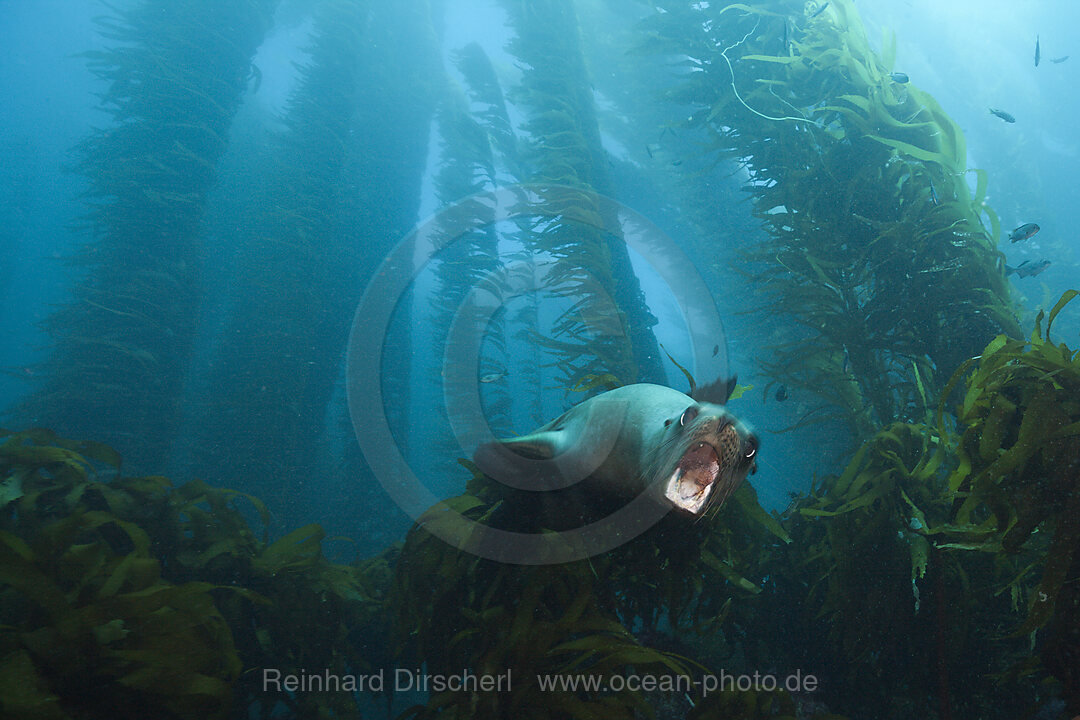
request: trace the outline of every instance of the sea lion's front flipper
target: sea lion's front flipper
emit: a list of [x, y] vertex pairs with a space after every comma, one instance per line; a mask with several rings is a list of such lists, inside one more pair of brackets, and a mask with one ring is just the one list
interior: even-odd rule
[[498, 443], [521, 457], [534, 460], [549, 460], [557, 456], [562, 450], [562, 446], [565, 442], [564, 431], [560, 430], [551, 430], [532, 433], [519, 437], [500, 440]]
[[504, 484], [521, 489], [549, 489], [560, 485], [561, 471], [556, 460], [565, 449], [567, 438], [564, 430], [548, 430], [514, 438], [485, 443], [478, 447], [473, 458], [477, 466], [489, 477]]

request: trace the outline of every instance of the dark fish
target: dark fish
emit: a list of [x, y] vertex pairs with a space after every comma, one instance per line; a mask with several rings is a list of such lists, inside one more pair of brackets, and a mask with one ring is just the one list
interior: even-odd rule
[[716, 357], [718, 355], [719, 351], [719, 344], [715, 345], [712, 351], [712, 357]]
[[842, 367], [842, 371], [845, 375], [849, 372], [850, 366], [850, 360], [848, 352], [845, 347], [844, 352]]
[[1040, 226], [1035, 223], [1026, 223], [1012, 230], [1009, 235], [1009, 239], [1013, 243], [1028, 239], [1040, 231]]
[[674, 166], [681, 166], [683, 162], [682, 160], [676, 160], [671, 163]]
[[935, 206], [939, 205], [939, 201], [934, 184], [933, 183], [932, 178], [929, 179], [930, 189], [930, 197], [932, 201]]
[[1045, 259], [1037, 262], [1029, 261], [1025, 261], [1016, 267], [1006, 266], [1006, 277], [1012, 274], [1014, 274], [1021, 278], [1037, 276], [1045, 270], [1051, 265], [1051, 261]]
[[262, 79], [262, 74], [260, 69], [253, 63], [252, 63], [249, 71], [248, 80], [253, 80], [251, 92], [252, 94], [256, 94], [260, 90]]
[[1035, 46], [1034, 63], [1035, 67], [1038, 67], [1041, 57], [1039, 37], [1037, 33], [1036, 48]]
[[785, 384], [781, 384], [777, 389], [774, 396], [776, 401], [780, 402], [785, 401], [788, 397], [788, 390]]
[[653, 158], [653, 154], [648, 144], [647, 145], [646, 143], [645, 148], [650, 158]]
[[789, 48], [788, 33], [788, 23], [787, 18], [784, 18], [783, 23], [784, 23], [783, 30], [783, 47], [785, 51]]
[[1016, 123], [1016, 118], [1009, 113], [998, 109], [990, 108], [989, 110], [991, 114], [1003, 120], [1008, 123]]
[[822, 13], [828, 6], [830, 2], [826, 2], [817, 9], [817, 10], [808, 17], [808, 19], [812, 19], [816, 17]]
[[889, 76], [893, 81], [899, 84], [905, 84], [909, 82], [909, 77], [906, 73], [898, 72], [892, 72]]
[[1065, 55], [1067, 56], [1063, 56], [1051, 59], [1051, 62], [1055, 64], [1059, 64], [1064, 62], [1071, 56]]

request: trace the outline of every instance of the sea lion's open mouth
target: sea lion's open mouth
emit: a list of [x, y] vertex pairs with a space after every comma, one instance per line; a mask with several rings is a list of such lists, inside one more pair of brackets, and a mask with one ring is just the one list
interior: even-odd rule
[[693, 443], [676, 465], [665, 486], [665, 497], [678, 508], [696, 515], [700, 514], [713, 502], [722, 504], [741, 481], [743, 476], [730, 472], [737, 460], [740, 441], [736, 429], [730, 424], [721, 429], [717, 438], [718, 442], [716, 446], [703, 441]]
[[679, 508], [697, 514], [705, 507], [720, 471], [720, 461], [716, 449], [704, 442], [698, 442], [691, 446], [677, 464], [665, 488], [665, 496]]

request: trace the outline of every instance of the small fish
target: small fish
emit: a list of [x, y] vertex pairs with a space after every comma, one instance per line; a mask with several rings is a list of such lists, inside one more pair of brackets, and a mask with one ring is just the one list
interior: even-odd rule
[[1028, 239], [1038, 233], [1041, 229], [1039, 225], [1035, 223], [1026, 223], [1011, 231], [1009, 235], [1009, 240], [1013, 243]]
[[1038, 67], [1040, 62], [1041, 57], [1039, 37], [1037, 33], [1036, 47], [1035, 45], [1034, 63], [1035, 67]]
[[889, 76], [893, 81], [899, 84], [905, 84], [909, 82], [909, 77], [906, 73], [898, 72], [892, 72]]
[[783, 23], [783, 47], [786, 52], [789, 47], [788, 32], [788, 22], [787, 18], [784, 18]]
[[647, 143], [645, 146], [645, 148], [651, 160], [654, 157], [650, 147]]
[[253, 62], [249, 69], [248, 80], [253, 81], [252, 85], [251, 94], [257, 94], [260, 88], [263, 76], [261, 71]]
[[507, 375], [503, 372], [496, 372], [482, 375], [478, 380], [482, 383], [490, 383], [495, 382], [501, 379]]
[[671, 163], [673, 167], [674, 166], [680, 166], [684, 163], [683, 162], [682, 160], [676, 160]]
[[1055, 64], [1059, 64], [1064, 62], [1071, 57], [1067, 55], [1059, 57], [1055, 58], [1052, 58], [1050, 61]]
[[828, 2], [823, 3], [818, 9], [809, 16], [808, 19], [812, 19], [823, 13], [830, 3]]
[[788, 390], [785, 384], [781, 384], [777, 389], [774, 395], [776, 401], [781, 402], [785, 401], [788, 397]]
[[716, 357], [718, 355], [719, 351], [719, 344], [715, 345], [712, 351], [712, 357]]
[[1051, 261], [1045, 259], [1037, 262], [1028, 260], [1015, 267], [1006, 265], [1006, 277], [1012, 274], [1016, 274], [1019, 278], [1032, 277], [1037, 276], [1045, 270], [1051, 265]]
[[850, 367], [850, 357], [845, 347], [844, 352], [842, 366], [842, 374], [848, 374]]
[[939, 201], [934, 184], [933, 183], [932, 178], [929, 179], [930, 189], [930, 197], [932, 201], [935, 206], [939, 205]]
[[991, 114], [999, 118], [1008, 123], [1015, 123], [1016, 121], [1015, 117], [1009, 113], [998, 109], [990, 108], [989, 110]]

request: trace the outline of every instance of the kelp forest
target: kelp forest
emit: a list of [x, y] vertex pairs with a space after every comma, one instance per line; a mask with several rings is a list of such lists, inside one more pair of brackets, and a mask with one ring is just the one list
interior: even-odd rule
[[[1026, 311], [1006, 278], [1002, 224], [988, 200], [994, 173], [970, 167], [964, 133], [933, 97], [895, 72], [896, 37], [870, 40], [853, 0], [749, 0], [744, 3], [491, 0], [502, 44], [455, 43], [454, 3], [435, 0], [133, 0], [103, 6], [95, 27], [104, 47], [80, 56], [100, 85], [101, 121], [71, 153], [70, 170], [84, 181], [67, 298], [42, 324], [50, 345], [0, 434], [0, 716], [30, 720], [289, 718], [741, 719], [1064, 718], [1080, 715], [1080, 350], [1074, 289]], [[456, 354], [452, 330], [480, 289], [499, 310], [487, 318], [476, 367], [485, 420], [498, 437], [526, 433], [580, 401], [619, 386], [693, 376], [677, 348], [667, 346], [617, 212], [597, 198], [614, 198], [671, 227], [724, 313], [762, 327], [732, 370], [766, 380], [731, 394], [735, 414], [750, 394], [796, 393], [807, 400], [786, 432], [824, 431], [838, 449], [832, 469], [791, 481], [803, 488], [782, 511], [764, 509], [756, 476], [696, 523], [670, 513], [630, 542], [590, 558], [557, 564], [507, 565], [473, 555], [440, 539], [454, 517], [482, 524], [498, 515], [506, 496], [455, 441], [454, 393], [438, 363]], [[381, 347], [384, 412], [401, 452], [446, 498], [413, 521], [395, 507], [354, 439], [347, 404], [347, 349], [354, 311], [391, 250], [431, 215], [438, 252], [401, 297]], [[301, 39], [281, 106], [267, 111], [259, 50], [283, 21]], [[394, 687], [398, 671], [512, 677], [509, 687]], [[367, 686], [348, 688], [266, 682], [268, 676], [366, 677]], [[532, 188], [508, 218], [484, 194], [511, 184]], [[707, 687], [702, 678], [778, 677], [779, 681]], [[569, 676], [595, 678], [596, 685], [545, 684]]]

